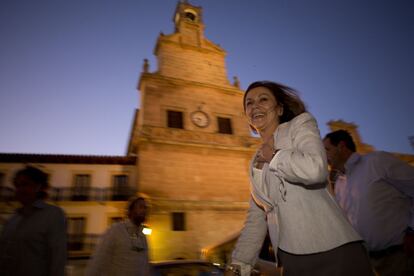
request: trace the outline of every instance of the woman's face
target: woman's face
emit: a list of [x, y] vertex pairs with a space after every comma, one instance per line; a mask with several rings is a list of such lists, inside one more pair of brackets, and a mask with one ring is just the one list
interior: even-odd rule
[[275, 98], [269, 89], [265, 87], [257, 87], [250, 90], [246, 96], [245, 101], [245, 110], [246, 114], [249, 124], [253, 126], [257, 131], [262, 131], [268, 128], [276, 128], [279, 124], [279, 116], [282, 116], [283, 109], [277, 102]]

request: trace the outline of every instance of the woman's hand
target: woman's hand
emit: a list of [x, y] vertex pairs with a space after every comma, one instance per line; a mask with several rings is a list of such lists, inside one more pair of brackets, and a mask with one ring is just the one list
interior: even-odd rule
[[233, 272], [229, 270], [227, 270], [224, 272], [224, 276], [235, 276], [238, 275]]
[[[236, 264], [232, 264], [228, 266], [227, 265], [225, 271], [224, 276], [241, 276], [242, 272], [241, 274], [242, 269], [240, 265]], [[249, 274], [250, 276], [250, 273]]]
[[261, 145], [258, 150], [255, 161], [255, 167], [261, 170], [265, 162], [266, 163], [270, 163], [270, 162], [274, 156], [275, 152], [275, 149], [272, 147], [274, 146], [267, 143], [265, 143]]

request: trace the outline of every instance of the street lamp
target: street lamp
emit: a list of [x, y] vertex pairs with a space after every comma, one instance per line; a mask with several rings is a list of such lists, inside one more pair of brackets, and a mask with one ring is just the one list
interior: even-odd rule
[[152, 232], [152, 229], [149, 227], [144, 225], [142, 232], [144, 235], [150, 236]]

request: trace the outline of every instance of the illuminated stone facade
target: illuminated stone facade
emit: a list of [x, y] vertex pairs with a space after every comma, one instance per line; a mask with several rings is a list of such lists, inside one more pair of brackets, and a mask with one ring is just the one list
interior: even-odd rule
[[[178, 3], [174, 17], [175, 33], [168, 35], [160, 34], [154, 51], [159, 66], [155, 72], [149, 72], [149, 65], [145, 63], [139, 82], [141, 105], [134, 124], [128, 154], [137, 156], [138, 191], [148, 196], [152, 204], [151, 214], [149, 223], [153, 230], [150, 240], [152, 259], [199, 258], [202, 249], [233, 235], [241, 229], [245, 216], [249, 194], [248, 169], [249, 161], [258, 142], [257, 138], [251, 137], [250, 130], [243, 115], [242, 103], [243, 93], [238, 87], [237, 83], [232, 84], [228, 81], [225, 64], [225, 51], [204, 37], [204, 27], [201, 8], [185, 3]], [[182, 231], [174, 231], [174, 213], [180, 213], [184, 219]], [[170, 111], [180, 118], [178, 125], [171, 124]], [[224, 121], [225, 127], [219, 126]]]

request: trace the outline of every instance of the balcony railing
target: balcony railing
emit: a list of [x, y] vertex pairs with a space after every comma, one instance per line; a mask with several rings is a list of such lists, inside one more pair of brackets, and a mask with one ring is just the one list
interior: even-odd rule
[[[53, 201], [127, 201], [131, 196], [135, 195], [136, 191], [133, 187], [126, 187], [122, 189], [106, 188], [95, 188], [83, 189], [80, 194], [79, 190], [73, 187], [67, 187], [59, 188], [53, 187], [48, 190], [49, 195], [49, 199]], [[10, 187], [0, 187], [0, 202], [14, 201], [15, 196], [15, 190]]]
[[49, 198], [54, 201], [126, 201], [137, 192], [133, 187], [126, 187], [122, 189], [106, 188], [94, 188], [84, 189], [83, 188], [81, 192], [74, 187], [66, 187], [58, 188], [54, 187], [49, 190]]

